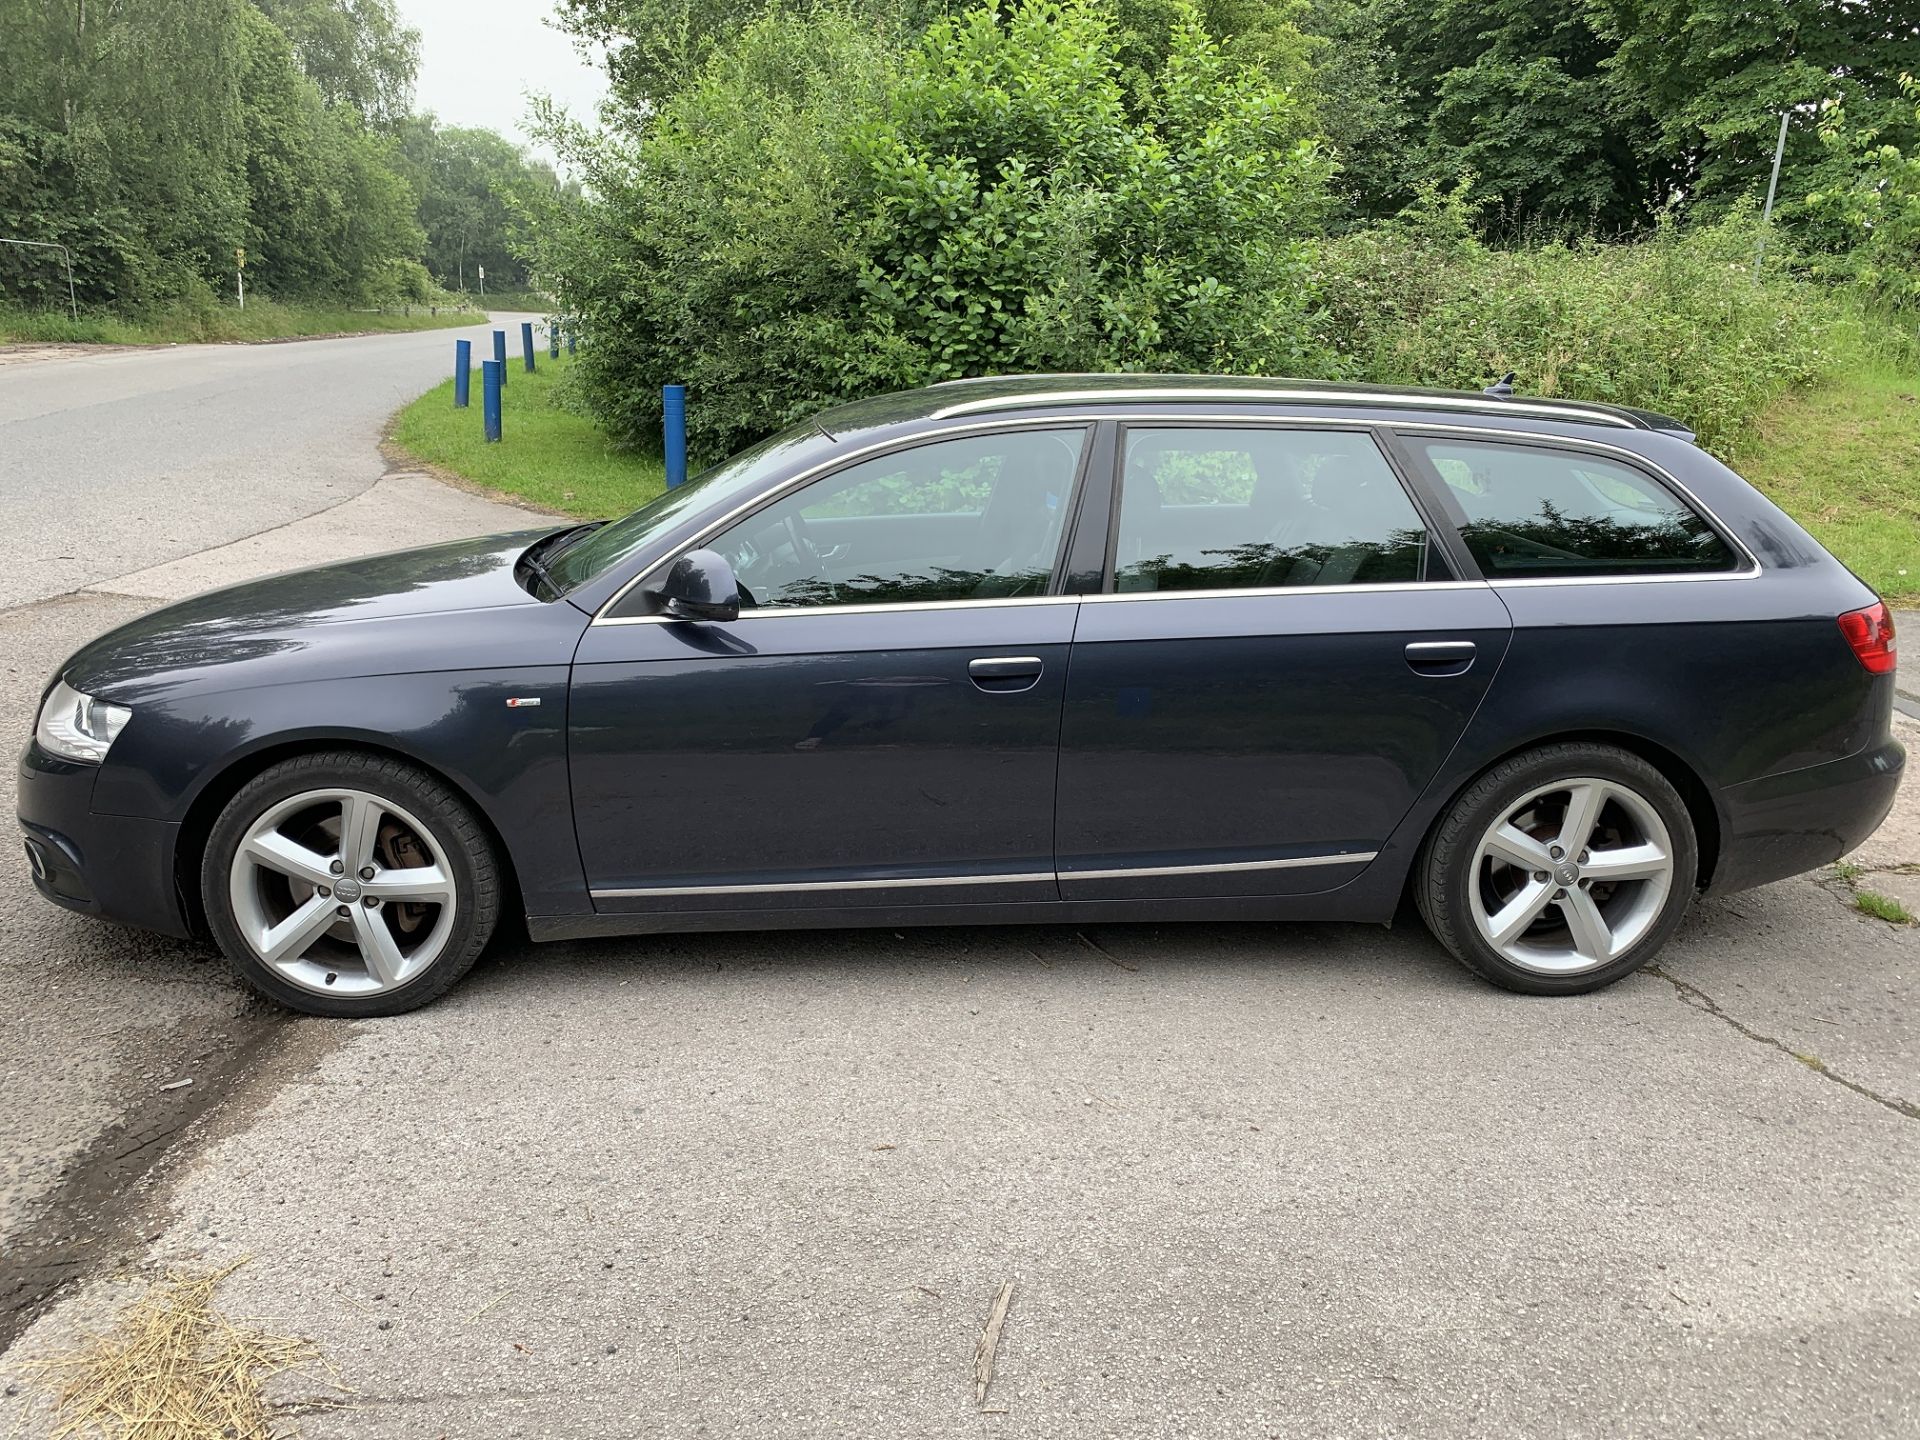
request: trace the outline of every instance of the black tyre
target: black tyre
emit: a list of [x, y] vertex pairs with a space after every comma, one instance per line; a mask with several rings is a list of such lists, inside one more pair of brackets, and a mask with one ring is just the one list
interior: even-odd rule
[[439, 780], [398, 760], [339, 750], [296, 757], [270, 767], [235, 794], [214, 825], [202, 864], [201, 889], [211, 930], [238, 975], [260, 993], [292, 1009], [321, 1016], [355, 1018], [397, 1014], [443, 995], [472, 965], [494, 930], [500, 903], [498, 865], [486, 832], [469, 807]]
[[1469, 968], [1501, 987], [1529, 994], [1577, 994], [1604, 987], [1652, 959], [1683, 919], [1694, 892], [1698, 868], [1696, 834], [1684, 801], [1657, 768], [1632, 753], [1593, 742], [1546, 745], [1500, 763], [1469, 786], [1431, 832], [1416, 863], [1412, 889], [1423, 919], [1443, 946]]

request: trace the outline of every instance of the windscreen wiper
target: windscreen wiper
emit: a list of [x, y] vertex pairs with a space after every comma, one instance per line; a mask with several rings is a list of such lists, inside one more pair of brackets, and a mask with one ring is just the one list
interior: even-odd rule
[[604, 525], [606, 521], [592, 521], [551, 534], [533, 543], [520, 557], [518, 564], [542, 582], [557, 596], [564, 591], [554, 578], [549, 567], [562, 554], [581, 538]]

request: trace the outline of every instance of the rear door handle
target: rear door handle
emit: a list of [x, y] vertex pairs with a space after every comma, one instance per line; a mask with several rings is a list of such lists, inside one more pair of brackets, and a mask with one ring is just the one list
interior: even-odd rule
[[1405, 647], [1405, 657], [1410, 667], [1419, 673], [1440, 676], [1464, 674], [1470, 668], [1477, 653], [1475, 642], [1463, 640], [1412, 642]]
[[974, 684], [980, 689], [997, 693], [1019, 692], [1030, 688], [1037, 683], [1043, 672], [1043, 665], [1040, 657], [1028, 656], [984, 657], [970, 660], [968, 670]]

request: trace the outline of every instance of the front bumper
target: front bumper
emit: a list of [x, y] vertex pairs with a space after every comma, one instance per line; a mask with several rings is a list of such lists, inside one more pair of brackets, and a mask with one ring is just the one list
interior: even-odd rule
[[191, 934], [174, 876], [179, 824], [142, 818], [95, 815], [90, 803], [98, 767], [63, 761], [30, 744], [19, 760], [18, 813], [34, 884], [44, 897], [66, 908], [185, 939]]
[[1873, 835], [1891, 809], [1904, 771], [1905, 749], [1892, 738], [1847, 758], [1727, 787], [1721, 794], [1729, 821], [1708, 894], [1722, 894], [1788, 878], [1836, 861]]

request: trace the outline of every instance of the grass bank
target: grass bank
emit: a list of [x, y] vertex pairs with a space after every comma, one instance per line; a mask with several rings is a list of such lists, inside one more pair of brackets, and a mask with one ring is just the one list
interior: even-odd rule
[[1920, 376], [1882, 361], [1861, 360], [1815, 386], [1790, 392], [1769, 406], [1734, 451], [1731, 463], [1886, 598], [1908, 605], [1920, 599]]
[[470, 325], [484, 317], [479, 311], [413, 306], [411, 313], [283, 304], [267, 300], [250, 300], [246, 308], [179, 309], [133, 318], [83, 311], [76, 321], [67, 312], [0, 305], [0, 343], [73, 343], [148, 344], [259, 341], [375, 331], [412, 331]]
[[469, 408], [455, 409], [451, 378], [400, 411], [389, 434], [393, 444], [408, 456], [485, 489], [505, 493], [547, 509], [585, 518], [605, 518], [629, 511], [664, 490], [664, 470], [659, 454], [642, 452], [609, 439], [597, 424], [563, 407], [560, 394], [569, 360], [552, 361], [541, 351], [535, 374], [525, 374], [516, 355], [510, 362], [502, 406], [502, 441], [493, 445], [484, 440], [480, 372], [473, 373]]

